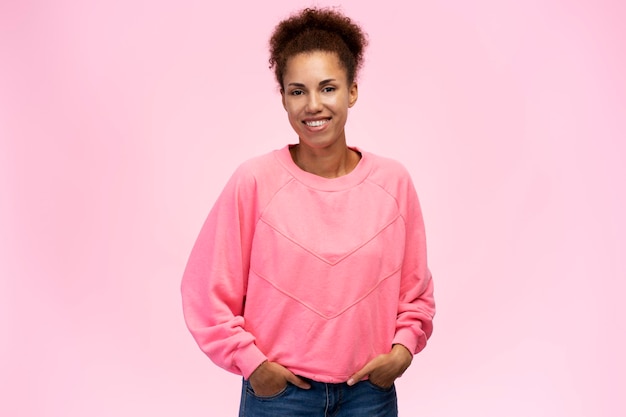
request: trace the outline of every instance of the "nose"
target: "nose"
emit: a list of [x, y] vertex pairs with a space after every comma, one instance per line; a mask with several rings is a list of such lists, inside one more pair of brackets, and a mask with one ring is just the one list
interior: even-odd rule
[[322, 102], [318, 94], [314, 92], [313, 92], [308, 95], [306, 110], [309, 113], [317, 113], [321, 111], [322, 109]]

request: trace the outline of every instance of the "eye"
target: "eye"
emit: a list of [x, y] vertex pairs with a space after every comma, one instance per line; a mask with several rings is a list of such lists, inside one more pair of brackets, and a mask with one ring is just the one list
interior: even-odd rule
[[301, 90], [297, 89], [296, 90], [292, 90], [290, 93], [290, 95], [297, 96], [303, 95], [305, 93]]
[[322, 89], [322, 92], [332, 92], [336, 90], [336, 88], [331, 86], [327, 86]]

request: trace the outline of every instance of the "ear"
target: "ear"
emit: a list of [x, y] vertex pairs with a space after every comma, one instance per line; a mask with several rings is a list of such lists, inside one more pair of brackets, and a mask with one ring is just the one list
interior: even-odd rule
[[351, 108], [356, 102], [358, 98], [358, 86], [356, 82], [353, 82], [349, 90], [349, 108]]
[[286, 110], [285, 93], [284, 89], [282, 87], [280, 90], [282, 104], [284, 109]]

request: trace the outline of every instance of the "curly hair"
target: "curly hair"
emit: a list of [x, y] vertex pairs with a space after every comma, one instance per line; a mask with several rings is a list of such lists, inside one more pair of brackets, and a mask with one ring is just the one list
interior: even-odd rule
[[269, 42], [270, 50], [269, 68], [274, 70], [276, 79], [279, 85], [283, 88], [283, 80], [288, 59], [300, 53], [322, 51], [336, 53], [342, 66], [346, 69], [347, 78], [350, 85], [356, 78], [357, 74], [363, 63], [364, 50], [368, 43], [367, 36], [360, 27], [349, 18], [337, 11], [329, 8], [306, 8], [282, 21], [276, 26]]

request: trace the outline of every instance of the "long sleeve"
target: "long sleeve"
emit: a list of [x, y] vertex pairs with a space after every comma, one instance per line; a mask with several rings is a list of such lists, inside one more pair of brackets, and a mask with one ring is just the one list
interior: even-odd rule
[[404, 197], [399, 199], [399, 204], [406, 227], [405, 255], [401, 273], [400, 294], [394, 344], [402, 344], [415, 354], [423, 349], [433, 330], [433, 319], [435, 312], [435, 305], [433, 293], [433, 283], [431, 273], [427, 265], [426, 242], [423, 218], [417, 195], [409, 176], [398, 194]]
[[183, 303], [183, 311], [187, 326], [201, 349], [219, 366], [231, 372], [242, 375], [247, 378], [267, 357], [255, 346], [255, 337], [245, 330], [245, 324], [243, 315], [250, 258], [250, 250], [256, 219], [255, 179], [239, 169], [232, 177], [221, 194], [207, 218], [194, 245], [183, 276], [181, 288]]

